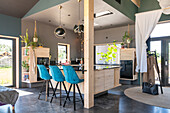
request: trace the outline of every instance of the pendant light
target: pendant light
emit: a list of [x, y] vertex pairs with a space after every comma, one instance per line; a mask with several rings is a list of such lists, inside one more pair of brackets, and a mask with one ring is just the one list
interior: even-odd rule
[[64, 28], [62, 28], [61, 23], [61, 12], [62, 6], [60, 4], [59, 8], [60, 12], [60, 23], [59, 27], [56, 28], [54, 32], [55, 36], [58, 38], [63, 38], [66, 34], [66, 32]]
[[75, 25], [74, 28], [74, 32], [79, 34], [84, 33], [84, 25], [79, 22], [81, 21], [80, 18], [81, 20], [80, 13], [80, 4], [81, 0], [78, 0], [79, 4], [79, 21], [78, 25]]
[[35, 22], [35, 27], [34, 25], [35, 29], [34, 27], [34, 33], [33, 42], [36, 42], [37, 44], [38, 40], [37, 32], [36, 25], [36, 19]]

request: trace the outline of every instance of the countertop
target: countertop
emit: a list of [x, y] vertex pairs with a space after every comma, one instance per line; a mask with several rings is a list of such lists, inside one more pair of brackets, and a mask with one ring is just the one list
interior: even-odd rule
[[[95, 64], [94, 66], [94, 70], [100, 70], [109, 69], [120, 68], [120, 65], [118, 64]], [[77, 71], [87, 71], [83, 69], [85, 67], [83, 65], [75, 64], [71, 64], [71, 67], [72, 65], [76, 72]], [[62, 65], [58, 65], [58, 66], [62, 71], [62, 68], [63, 70]]]

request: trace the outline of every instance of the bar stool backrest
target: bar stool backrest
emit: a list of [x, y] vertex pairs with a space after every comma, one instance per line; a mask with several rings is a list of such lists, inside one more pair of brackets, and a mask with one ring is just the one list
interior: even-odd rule
[[62, 73], [58, 67], [59, 66], [50, 66], [52, 65], [49, 66], [52, 76], [53, 80], [58, 81], [56, 82], [61, 82], [65, 81], [65, 78]]
[[75, 84], [79, 83], [80, 81], [79, 76], [78, 78], [77, 74], [72, 66], [63, 66], [63, 70], [64, 72], [65, 78], [68, 83]]
[[44, 65], [37, 65], [39, 71], [40, 77], [41, 78], [45, 80], [50, 80], [51, 78], [50, 74], [49, 73]]

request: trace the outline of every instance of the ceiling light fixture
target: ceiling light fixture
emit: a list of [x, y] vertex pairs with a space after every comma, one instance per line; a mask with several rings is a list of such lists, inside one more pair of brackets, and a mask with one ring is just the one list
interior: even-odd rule
[[59, 27], [56, 28], [54, 32], [55, 36], [58, 38], [63, 38], [66, 34], [66, 32], [64, 28], [62, 28], [61, 23], [61, 10], [62, 6], [59, 6], [60, 12], [60, 23]]
[[79, 21], [77, 25], [75, 25], [73, 29], [74, 29], [74, 32], [79, 34], [80, 35], [82, 33], [84, 33], [84, 26], [85, 25], [81, 24], [80, 19], [81, 21], [81, 17], [80, 13], [81, 15], [80, 10], [80, 4], [81, 0], [78, 0], [79, 4]]
[[98, 26], [100, 24], [94, 23], [94, 26]]
[[96, 18], [108, 15], [114, 14], [114, 13], [108, 10], [109, 11], [104, 11], [99, 13], [95, 13], [94, 16], [94, 18]]

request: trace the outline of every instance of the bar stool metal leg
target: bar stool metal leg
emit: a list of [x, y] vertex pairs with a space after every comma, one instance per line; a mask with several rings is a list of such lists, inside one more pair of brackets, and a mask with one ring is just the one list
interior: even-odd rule
[[[64, 82], [62, 82], [66, 93], [67, 95], [67, 90], [65, 85]], [[68, 97], [69, 99], [70, 102], [70, 97]]]
[[53, 91], [53, 94], [55, 92], [54, 88], [50, 79], [49, 82]]
[[60, 107], [62, 105], [61, 100], [61, 85], [62, 85], [60, 81]]
[[83, 105], [84, 105], [84, 100], [80, 91], [78, 84], [76, 84], [80, 97]]
[[40, 91], [39, 94], [38, 99], [40, 99], [40, 97], [43, 91], [45, 83], [47, 82], [45, 81], [44, 81]]
[[50, 81], [46, 80], [46, 96], [45, 101], [47, 101], [48, 93], [48, 86], [49, 82]]
[[51, 104], [54, 96], [56, 97], [56, 95], [55, 95], [59, 82], [57, 82], [53, 95], [50, 102]]
[[71, 83], [68, 93], [67, 92], [67, 96], [63, 106], [64, 108], [67, 100], [68, 97], [69, 99], [69, 95], [72, 85]]
[[47, 90], [47, 97], [49, 97], [49, 86], [50, 80], [48, 81]]
[[73, 98], [74, 110], [76, 110], [76, 106], [75, 97], [75, 84], [73, 84]]

